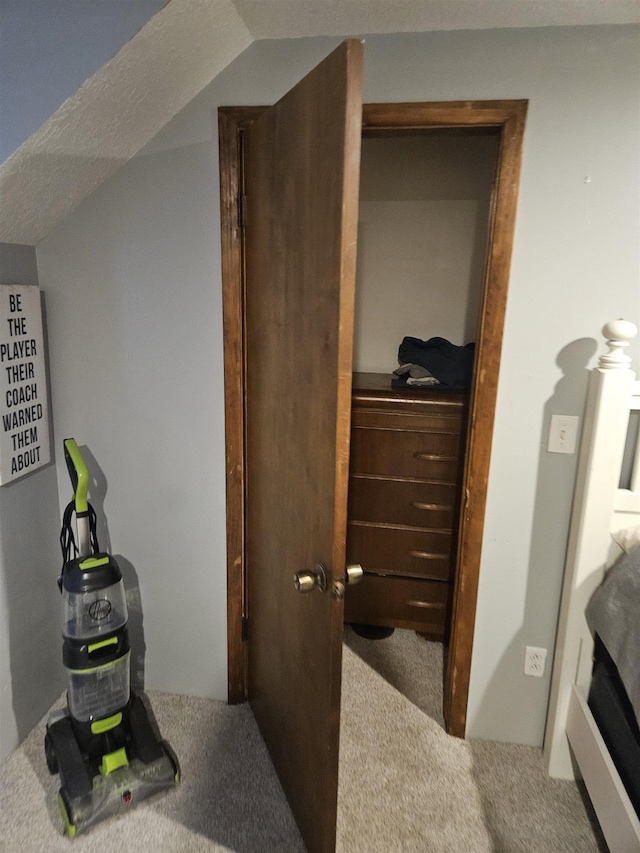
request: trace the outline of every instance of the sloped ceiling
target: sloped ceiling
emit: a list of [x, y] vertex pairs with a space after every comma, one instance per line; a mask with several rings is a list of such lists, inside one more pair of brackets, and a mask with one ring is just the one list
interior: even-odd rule
[[0, 166], [0, 242], [35, 245], [87, 196], [146, 144], [162, 127], [255, 39], [329, 35], [486, 28], [640, 23], [640, 0], [429, 0], [194, 0], [171, 0], [121, 50], [53, 114], [49, 120]]
[[397, 32], [418, 32], [442, 30], [504, 28], [631, 23], [640, 21], [640, 3], [636, 0], [234, 0], [234, 4], [255, 39], [297, 37], [322, 35], [361, 34]]
[[254, 40], [231, 0], [170, 0], [124, 47], [53, 114], [50, 119], [11, 155], [0, 167], [0, 242], [35, 245], [86, 197], [128, 160], [206, 85]]

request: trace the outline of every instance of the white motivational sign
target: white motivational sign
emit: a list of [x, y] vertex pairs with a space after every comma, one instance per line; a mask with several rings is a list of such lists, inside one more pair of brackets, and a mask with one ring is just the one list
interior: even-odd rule
[[37, 286], [21, 285], [1, 285], [0, 293], [0, 484], [5, 484], [50, 462], [50, 447], [47, 391], [40, 291]]

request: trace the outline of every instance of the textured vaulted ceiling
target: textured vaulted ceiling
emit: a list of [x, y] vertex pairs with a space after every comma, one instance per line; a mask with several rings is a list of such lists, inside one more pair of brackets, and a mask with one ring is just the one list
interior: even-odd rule
[[53, 114], [49, 120], [0, 166], [0, 241], [35, 245], [88, 195], [138, 151], [168, 121], [255, 39], [327, 35], [464, 29], [630, 23], [640, 22], [640, 0], [232, 0], [170, 0], [121, 50]]

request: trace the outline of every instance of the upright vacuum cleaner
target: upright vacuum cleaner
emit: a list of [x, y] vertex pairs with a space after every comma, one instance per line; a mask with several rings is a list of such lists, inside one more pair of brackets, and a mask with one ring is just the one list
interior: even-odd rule
[[[143, 702], [130, 689], [130, 647], [127, 627], [128, 613], [121, 572], [114, 558], [99, 548], [96, 531], [96, 515], [88, 500], [89, 473], [74, 438], [64, 442], [65, 457], [74, 490], [73, 499], [66, 508], [61, 535], [63, 570], [58, 582], [63, 599], [63, 661], [67, 674], [67, 708], [49, 715], [45, 740], [46, 762], [51, 774], [59, 773], [61, 785], [58, 800], [66, 833], [69, 837], [112, 815], [123, 812], [152, 795], [175, 786], [179, 781], [179, 764], [170, 746], [155, 735]], [[72, 528], [72, 515], [76, 515], [77, 545]]]

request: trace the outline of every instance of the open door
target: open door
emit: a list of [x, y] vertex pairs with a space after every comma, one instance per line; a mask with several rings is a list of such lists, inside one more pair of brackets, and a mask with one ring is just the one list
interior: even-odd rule
[[245, 203], [246, 513], [246, 585], [248, 628], [248, 691], [251, 705], [309, 852], [329, 853], [335, 849], [343, 614], [353, 326], [361, 120], [361, 43], [347, 40], [277, 104], [265, 110], [244, 134]]

